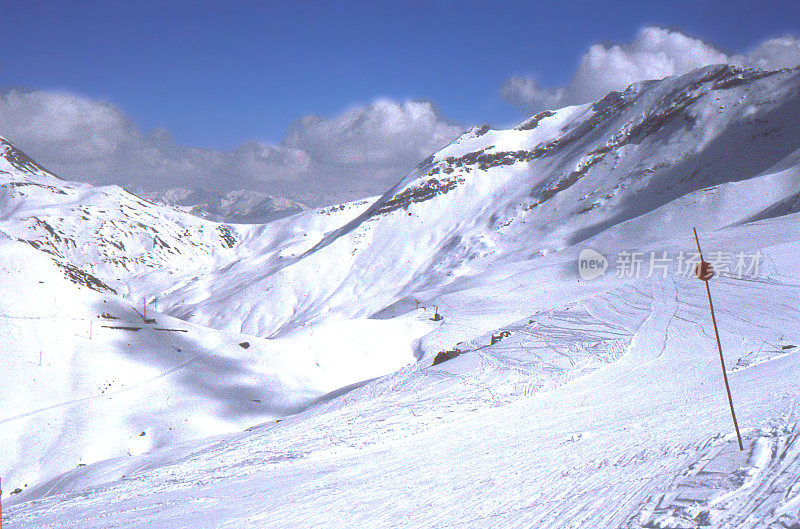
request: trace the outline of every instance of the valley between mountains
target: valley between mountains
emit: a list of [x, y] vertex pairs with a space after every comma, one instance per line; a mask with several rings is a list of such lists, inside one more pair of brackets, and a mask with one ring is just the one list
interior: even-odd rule
[[[681, 76], [637, 83], [589, 104], [541, 112], [508, 131], [476, 126], [423, 161], [382, 196], [295, 213], [264, 224], [241, 224], [191, 215], [185, 208], [151, 202], [115, 186], [99, 187], [60, 179], [16, 148], [10, 138], [0, 143], [0, 355], [0, 455], [4, 527], [294, 527], [799, 528], [800, 517], [800, 69], [770, 71], [712, 65]], [[745, 448], [739, 451], [730, 415], [704, 285], [693, 276], [694, 226], [717, 274], [710, 282], [727, 369]], [[588, 248], [607, 259], [606, 272], [590, 280], [579, 273], [579, 256]]]

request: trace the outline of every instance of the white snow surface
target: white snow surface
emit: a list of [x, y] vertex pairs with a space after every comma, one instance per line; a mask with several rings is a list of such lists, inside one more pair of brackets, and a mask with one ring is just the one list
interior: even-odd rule
[[[3, 359], [8, 367], [0, 377], [3, 519], [5, 527], [410, 527], [586, 527], [719, 527], [800, 528], [800, 354], [800, 71], [765, 72], [721, 66], [633, 86], [594, 103], [539, 114], [512, 130], [473, 129], [428, 159], [380, 198], [310, 211], [263, 225], [219, 224], [147, 202], [116, 187], [95, 188], [58, 179], [5, 143], [0, 165], [0, 273]], [[762, 256], [757, 274], [741, 276], [720, 267], [710, 283], [744, 450], [738, 451], [703, 284], [690, 274], [646, 274], [650, 252], [674, 256], [695, 251], [692, 227], [696, 225], [707, 259], [719, 252]], [[576, 257], [586, 247], [609, 257], [612, 269], [592, 282], [579, 279]], [[616, 273], [615, 260], [624, 252], [643, 252], [643, 274], [631, 277]], [[452, 360], [432, 365], [437, 352], [459, 350]]]

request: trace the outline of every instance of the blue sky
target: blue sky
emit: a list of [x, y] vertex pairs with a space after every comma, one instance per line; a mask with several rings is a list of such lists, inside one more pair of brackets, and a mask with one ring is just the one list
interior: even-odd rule
[[189, 0], [0, 1], [0, 134], [62, 177], [98, 185], [117, 184], [151, 197], [184, 195], [182, 190], [203, 190], [221, 194], [244, 188], [318, 206], [381, 194], [427, 156], [444, 146], [472, 125], [512, 126], [534, 112], [597, 100], [636, 81], [683, 74], [700, 67], [721, 63], [772, 69], [800, 65], [800, 1], [677, 0], [668, 2], [550, 1], [324, 1], [316, 2]]
[[322, 2], [162, 1], [132, 1], [2, 1], [0, 65], [0, 84], [60, 90], [109, 101], [121, 108], [143, 130], [165, 126], [179, 143], [229, 150], [247, 139], [278, 143], [291, 122], [306, 114], [332, 115], [383, 96], [397, 100], [420, 98], [434, 101], [445, 115], [464, 125], [487, 121], [504, 125], [517, 119], [519, 113], [500, 98], [497, 87], [513, 75], [533, 75], [544, 86], [567, 84], [585, 50], [594, 42], [630, 42], [645, 25], [670, 26], [738, 53], [747, 51], [771, 36], [800, 33], [800, 2], [677, 1], [673, 2], [490, 2], [486, 1], [434, 2]]

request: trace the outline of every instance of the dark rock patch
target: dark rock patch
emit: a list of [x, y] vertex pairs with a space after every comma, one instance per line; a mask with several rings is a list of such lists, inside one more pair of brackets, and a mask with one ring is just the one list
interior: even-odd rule
[[523, 123], [517, 126], [516, 130], [522, 131], [535, 129], [538, 125], [541, 120], [551, 116], [555, 115], [555, 112], [549, 111], [544, 111], [539, 113], [538, 113]]
[[98, 292], [107, 292], [116, 294], [116, 291], [96, 277], [68, 263], [56, 261], [56, 263], [62, 270], [67, 278], [74, 283], [80, 285], [87, 287]]
[[219, 225], [218, 230], [224, 247], [231, 248], [235, 245], [236, 241], [234, 237], [231, 233], [230, 227], [226, 225]]
[[463, 352], [457, 349], [451, 349], [453, 350], [440, 351], [434, 358], [432, 365], [437, 365], [444, 362], [452, 359], [460, 355]]

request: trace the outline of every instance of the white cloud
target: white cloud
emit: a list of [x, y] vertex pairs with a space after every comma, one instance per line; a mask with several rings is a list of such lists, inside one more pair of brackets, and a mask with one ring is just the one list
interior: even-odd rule
[[749, 61], [752, 65], [767, 69], [777, 69], [791, 67], [800, 64], [800, 40], [790, 36], [786, 36], [766, 41], [757, 47], [748, 57]]
[[367, 107], [352, 109], [331, 120], [316, 116], [308, 116], [297, 121], [290, 127], [282, 145], [303, 150], [314, 155], [315, 159], [348, 166], [375, 165], [390, 166], [398, 157], [421, 159], [431, 153], [431, 146], [449, 142], [461, 129], [447, 122], [429, 102], [411, 101], [400, 103], [384, 100], [380, 100]]
[[383, 192], [428, 154], [442, 147], [460, 133], [461, 129], [442, 117], [431, 103], [418, 101], [398, 102], [381, 100], [365, 107], [354, 108], [332, 118], [309, 116], [300, 119], [291, 125], [284, 140], [275, 146], [248, 141], [232, 151], [225, 152], [175, 144], [169, 131], [159, 128], [143, 134], [120, 109], [110, 104], [68, 94], [29, 90], [7, 89], [0, 92], [0, 133], [48, 168], [65, 178], [88, 181], [95, 184], [117, 184], [143, 191], [160, 191], [171, 188], [203, 188], [219, 192], [235, 189], [254, 189], [315, 204], [352, 199]]
[[93, 163], [107, 158], [122, 147], [135, 132], [135, 126], [117, 108], [107, 103], [90, 101], [59, 93], [47, 94], [36, 91], [11, 89], [0, 93], [0, 126], [13, 138], [7, 138], [22, 144], [35, 144], [45, 151], [62, 151], [63, 163], [68, 164], [78, 161]]
[[561, 103], [565, 100], [564, 93], [564, 89], [546, 89], [541, 87], [534, 79], [522, 77], [512, 77], [504, 82], [500, 90], [503, 99], [526, 114], [532, 114], [541, 109], [553, 109], [564, 105]]
[[500, 89], [503, 98], [524, 113], [529, 114], [542, 110], [583, 103], [599, 99], [612, 90], [621, 90], [638, 81], [682, 74], [706, 65], [726, 63], [771, 68], [781, 68], [800, 64], [800, 40], [790, 37], [784, 37], [764, 42], [747, 56], [727, 54], [711, 44], [676, 31], [654, 27], [647, 27], [633, 41], [623, 45], [593, 45], [583, 56], [569, 84], [559, 88], [541, 88], [533, 78], [515, 77], [506, 81]]
[[[160, 128], [144, 133], [115, 105], [68, 94], [9, 88], [0, 90], [0, 133], [47, 167], [63, 177], [99, 184], [118, 184], [141, 191], [163, 191], [170, 188], [205, 189], [222, 194], [233, 189], [252, 189], [313, 204], [347, 200], [383, 192], [426, 156], [442, 147], [461, 133], [461, 128], [444, 118], [430, 102], [378, 100], [370, 105], [352, 108], [334, 117], [306, 116], [291, 124], [284, 139], [274, 146], [251, 141], [227, 152], [175, 144], [169, 131]], [[500, 88], [504, 99], [526, 113], [599, 99], [612, 90], [620, 90], [637, 81], [684, 73], [711, 63], [745, 64], [767, 68], [780, 68], [800, 64], [800, 40], [788, 36], [765, 41], [746, 56], [728, 55], [711, 44], [675, 31], [653, 27], [644, 29], [633, 42], [622, 45], [593, 45], [584, 55], [568, 86], [546, 89], [530, 78], [512, 77]]]

